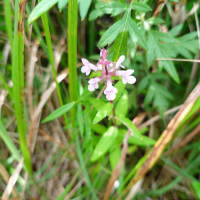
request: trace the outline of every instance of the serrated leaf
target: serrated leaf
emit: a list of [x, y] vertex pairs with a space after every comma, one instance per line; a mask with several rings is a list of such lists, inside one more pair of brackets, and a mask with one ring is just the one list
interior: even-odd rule
[[130, 138], [129, 136], [129, 142], [136, 145], [147, 146], [156, 144], [155, 143], [155, 141], [153, 139], [146, 136], [141, 135], [141, 133], [140, 132], [132, 122], [132, 121], [125, 117], [121, 116], [117, 116], [118, 121], [119, 120], [127, 127], [132, 131], [132, 134]]
[[102, 36], [98, 44], [99, 47], [103, 47], [110, 44], [115, 40], [119, 33], [124, 32], [126, 32], [128, 29], [128, 21], [130, 13], [128, 12], [126, 12], [122, 18], [123, 19], [121, 19], [115, 23], [106, 31], [105, 32]]
[[29, 16], [28, 19], [28, 24], [31, 24], [33, 22], [43, 14], [53, 7], [58, 1], [59, 0], [44, 0], [40, 1], [32, 11]]
[[[174, 48], [170, 43], [173, 44], [176, 40], [170, 36], [169, 38], [167, 35], [167, 34], [160, 33], [155, 31], [149, 31], [148, 35], [147, 46], [148, 46], [147, 51], [147, 65], [150, 66], [155, 59], [158, 58], [167, 58], [171, 57], [176, 56], [177, 53], [172, 50], [176, 50]], [[176, 69], [172, 61], [160, 61], [160, 66], [164, 68], [174, 80], [175, 81], [180, 84], [180, 80]], [[163, 45], [163, 42], [158, 39], [164, 38], [165, 43]], [[166, 42], [167, 40], [169, 43]]]
[[84, 20], [88, 12], [90, 6], [92, 2], [92, 0], [79, 0], [79, 8], [81, 19], [82, 20]]
[[128, 36], [128, 32], [123, 32], [119, 33], [119, 34], [116, 39], [110, 50], [112, 53], [113, 51], [113, 57], [112, 55], [113, 61], [117, 61], [117, 60], [120, 56], [121, 55], [125, 55], [126, 57], [127, 51], [127, 44]]
[[93, 124], [96, 124], [97, 123], [106, 117], [111, 113], [113, 108], [113, 103], [112, 105], [109, 101], [108, 103], [104, 104], [102, 107], [98, 108], [98, 110], [93, 120]]
[[118, 21], [112, 25], [109, 29], [105, 31], [100, 40], [98, 43], [98, 46], [101, 48], [112, 43], [121, 31], [122, 27], [123, 27], [123, 23], [122, 20], [120, 20]]
[[169, 91], [164, 87], [160, 84], [156, 83], [157, 82], [152, 81], [148, 89], [147, 94], [144, 101], [144, 105], [151, 104], [149, 103], [153, 102], [153, 107], [158, 109], [161, 115], [163, 116], [165, 110], [169, 107], [169, 103], [173, 98], [173, 97]]
[[60, 12], [64, 9], [65, 6], [66, 8], [68, 1], [69, 0], [58, 0], [58, 8]]
[[93, 162], [97, 160], [109, 151], [109, 148], [114, 144], [116, 139], [118, 135], [118, 131], [117, 128], [113, 127], [110, 127], [104, 134], [99, 141], [95, 148], [91, 157], [91, 161], [93, 161]]
[[132, 8], [137, 11], [142, 12], [147, 12], [152, 10], [151, 7], [150, 8], [147, 4], [139, 2], [133, 2], [132, 4]]
[[155, 89], [151, 84], [150, 86], [145, 97], [144, 103], [145, 105], [150, 103], [153, 99], [155, 91]]
[[161, 61], [161, 66], [163, 66], [163, 67], [169, 74], [177, 83], [181, 83], [180, 82], [179, 76], [175, 67], [172, 61]]
[[54, 111], [43, 120], [42, 123], [45, 123], [53, 120], [63, 115], [67, 112], [77, 103], [74, 102], [70, 102], [72, 103], [69, 103], [60, 107]]
[[173, 36], [177, 36], [181, 31], [183, 27], [183, 24], [180, 24], [176, 26], [171, 29], [168, 33]]
[[157, 49], [156, 45], [156, 41], [154, 39], [153, 35], [149, 33], [148, 35], [147, 44], [147, 52], [146, 57], [147, 61], [147, 65], [149, 68], [155, 59], [156, 57], [156, 47]]
[[147, 87], [149, 83], [149, 77], [147, 76], [145, 77], [140, 81], [138, 86], [137, 89], [140, 94], [146, 87], [147, 89]]
[[142, 33], [141, 30], [139, 30], [137, 25], [133, 20], [129, 14], [128, 16], [128, 30], [132, 40], [134, 43], [138, 42], [142, 47], [146, 49], [146, 44]]
[[103, 16], [105, 14], [111, 14], [111, 16], [116, 16], [120, 14], [125, 11], [128, 7], [129, 6], [125, 3], [117, 2], [111, 2], [105, 3], [101, 2], [97, 4], [95, 5], [97, 5], [95, 9], [90, 13], [89, 20], [94, 20], [99, 17]]

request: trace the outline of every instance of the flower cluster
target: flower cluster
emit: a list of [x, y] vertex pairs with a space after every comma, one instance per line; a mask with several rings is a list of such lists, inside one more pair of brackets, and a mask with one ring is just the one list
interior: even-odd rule
[[90, 91], [94, 91], [99, 88], [99, 83], [104, 81], [106, 82], [106, 86], [104, 92], [106, 96], [107, 100], [112, 101], [116, 98], [117, 90], [112, 84], [112, 77], [116, 76], [121, 77], [124, 84], [129, 83], [129, 84], [133, 84], [137, 81], [135, 77], [131, 75], [131, 74], [135, 71], [131, 69], [125, 70], [120, 70], [120, 67], [125, 68], [122, 64], [125, 59], [125, 55], [120, 56], [117, 62], [112, 62], [108, 60], [107, 59], [107, 50], [105, 49], [101, 49], [100, 54], [100, 58], [97, 64], [95, 65], [91, 63], [86, 59], [82, 57], [82, 61], [83, 65], [81, 69], [81, 72], [86, 74], [87, 77], [91, 72], [92, 71], [96, 71], [94, 72], [100, 71], [101, 75], [97, 77], [93, 78], [91, 78], [88, 82], [88, 90]]

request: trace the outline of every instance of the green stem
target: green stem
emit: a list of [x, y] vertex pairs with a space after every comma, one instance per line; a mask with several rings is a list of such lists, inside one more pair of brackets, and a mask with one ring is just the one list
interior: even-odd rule
[[[70, 100], [72, 101], [76, 101], [78, 97], [77, 70], [77, 34], [78, 14], [78, 4], [77, 0], [69, 0], [68, 5], [68, 56], [69, 76], [69, 88]], [[75, 127], [76, 111], [76, 107], [74, 107], [71, 111], [71, 115], [72, 125], [74, 129]]]

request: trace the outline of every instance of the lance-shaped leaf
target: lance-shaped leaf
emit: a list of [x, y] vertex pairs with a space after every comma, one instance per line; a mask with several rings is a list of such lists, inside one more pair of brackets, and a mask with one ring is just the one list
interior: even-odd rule
[[111, 146], [115, 143], [117, 136], [118, 132], [117, 128], [116, 128], [112, 126], [112, 127], [109, 128], [103, 135], [99, 141], [92, 155], [91, 160], [91, 161], [95, 161], [108, 152]]
[[100, 40], [98, 44], [99, 47], [103, 47], [110, 44], [115, 40], [119, 33], [124, 32], [126, 32], [128, 29], [128, 23], [129, 15], [130, 15], [129, 11], [127, 11], [122, 18], [123, 19], [121, 19], [115, 23], [106, 31], [105, 31]]
[[54, 111], [43, 120], [42, 123], [45, 123], [53, 120], [63, 115], [71, 109], [75, 104], [75, 102], [70, 102], [72, 103], [69, 103], [60, 107]]
[[99, 107], [97, 112], [94, 118], [93, 123], [94, 124], [98, 123], [100, 121], [106, 117], [112, 112], [113, 104], [112, 105], [109, 101], [108, 103], [103, 103], [105, 104], [101, 107]]
[[79, 8], [81, 19], [82, 20], [84, 20], [88, 12], [90, 6], [92, 2], [92, 0], [79, 0]]
[[46, 12], [55, 5], [58, 1], [59, 0], [44, 0], [40, 1], [32, 11], [28, 18], [28, 23], [31, 24], [33, 22], [43, 14]]

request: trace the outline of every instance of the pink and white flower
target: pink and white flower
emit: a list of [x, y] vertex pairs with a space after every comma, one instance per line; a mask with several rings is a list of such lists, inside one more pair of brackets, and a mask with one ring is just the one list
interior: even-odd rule
[[98, 85], [100, 81], [100, 79], [98, 78], [93, 78], [88, 81], [89, 85], [88, 86], [88, 90], [91, 91], [91, 92], [96, 90], [97, 88], [98, 90], [99, 85]]
[[109, 79], [107, 82], [106, 90], [105, 88], [104, 93], [106, 96], [107, 100], [112, 101], [116, 98], [117, 90], [116, 88], [112, 86], [112, 83]]
[[90, 73], [91, 71], [92, 70], [97, 71], [97, 67], [88, 61], [87, 59], [83, 58], [82, 57], [82, 62], [84, 65], [83, 67], [82, 65], [81, 72], [86, 74], [87, 77]]
[[125, 68], [123, 65], [121, 65], [125, 59], [125, 56], [123, 55], [121, 55], [117, 61], [115, 65], [116, 69], [120, 68], [118, 67]]
[[100, 57], [98, 62], [96, 66], [88, 61], [87, 59], [83, 58], [82, 60], [83, 66], [81, 69], [82, 73], [84, 73], [88, 76], [91, 72], [92, 70], [101, 72], [99, 77], [99, 73], [98, 72], [98, 77], [93, 78], [88, 81], [88, 90], [92, 92], [99, 88], [99, 83], [105, 81], [106, 81], [106, 87], [104, 91], [104, 93], [106, 96], [107, 100], [112, 101], [116, 98], [117, 90], [112, 84], [112, 77], [116, 77], [117, 76], [122, 78], [122, 79], [123, 84], [130, 83], [128, 84], [133, 84], [136, 82], [136, 78], [131, 74], [135, 71], [131, 69], [125, 70], [119, 70], [120, 67], [125, 68], [122, 64], [125, 59], [125, 55], [121, 55], [117, 61], [118, 62], [112, 62], [108, 60], [107, 59], [107, 53], [108, 53], [106, 49], [101, 49], [100, 53]]
[[136, 78], [133, 76], [130, 75], [135, 71], [130, 69], [125, 71], [121, 70], [117, 71], [116, 74], [117, 76], [121, 76], [122, 77], [122, 81], [124, 84], [129, 83], [130, 84], [134, 84], [136, 82]]

